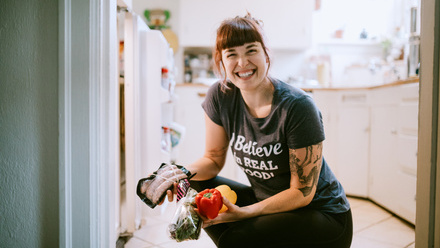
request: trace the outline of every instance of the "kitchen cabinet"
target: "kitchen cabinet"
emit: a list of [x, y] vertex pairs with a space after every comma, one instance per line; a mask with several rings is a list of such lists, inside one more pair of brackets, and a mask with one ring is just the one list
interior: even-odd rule
[[225, 0], [220, 2], [213, 0], [180, 0], [180, 12], [181, 24], [179, 37], [181, 46], [186, 47], [212, 47], [215, 41], [216, 29], [224, 19], [237, 16], [244, 16], [248, 10], [255, 18], [263, 21], [266, 35], [268, 39], [268, 46], [272, 49], [283, 49], [300, 50], [308, 48], [311, 43], [312, 18], [314, 2], [307, 0], [277, 0], [271, 1], [269, 6], [267, 0]]
[[133, 6], [133, 0], [117, 0], [117, 6], [119, 7], [123, 7], [131, 10]]
[[396, 208], [397, 204], [396, 199], [398, 191], [395, 183], [397, 169], [396, 162], [398, 154], [396, 149], [397, 139], [397, 135], [396, 122], [397, 118], [396, 114], [397, 106], [378, 105], [371, 108], [371, 136], [370, 155], [371, 159], [369, 176], [370, 180], [369, 198], [386, 208], [391, 210]]
[[324, 143], [324, 156], [330, 167], [343, 186], [347, 194], [354, 196], [368, 197], [368, 177], [369, 155], [369, 115], [368, 94], [367, 90], [339, 91], [315, 90], [313, 94], [315, 101], [323, 116], [323, 121], [326, 134], [326, 140]]
[[372, 95], [375, 100], [371, 110], [372, 117], [371, 124], [371, 144], [370, 185], [370, 198], [379, 204], [390, 210], [411, 223], [415, 224], [416, 190], [417, 150], [418, 120], [418, 83], [413, 83], [386, 89], [376, 89], [372, 91]]
[[[184, 166], [192, 163], [203, 156], [205, 149], [205, 113], [201, 105], [205, 98], [206, 93], [208, 89], [207, 85], [189, 84], [182, 85], [178, 85], [175, 89], [175, 99], [174, 120], [185, 127], [185, 137], [179, 145], [177, 146], [176, 163]], [[231, 151], [228, 149], [225, 165], [219, 175], [249, 185], [249, 183], [243, 171], [236, 164]]]
[[418, 83], [409, 83], [395, 86], [366, 88], [354, 90], [343, 90], [317, 89], [313, 91], [313, 96], [322, 114], [326, 136], [323, 153], [331, 168], [343, 186], [348, 195], [359, 196], [370, 199], [411, 223], [415, 224], [416, 190], [418, 115]]
[[203, 94], [206, 94], [208, 88], [205, 86], [189, 85], [191, 86], [177, 86], [175, 89], [175, 102], [174, 117], [175, 121], [185, 127], [185, 137], [177, 147], [176, 163], [184, 165], [192, 163], [203, 155], [205, 147], [205, 137], [204, 112], [201, 105], [204, 100]]

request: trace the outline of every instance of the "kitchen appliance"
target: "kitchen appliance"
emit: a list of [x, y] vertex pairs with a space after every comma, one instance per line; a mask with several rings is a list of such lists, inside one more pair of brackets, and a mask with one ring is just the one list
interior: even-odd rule
[[418, 76], [420, 64], [420, 36], [417, 31], [417, 18], [418, 8], [416, 7], [411, 7], [410, 27], [409, 48], [407, 60], [407, 76], [409, 77], [413, 77]]

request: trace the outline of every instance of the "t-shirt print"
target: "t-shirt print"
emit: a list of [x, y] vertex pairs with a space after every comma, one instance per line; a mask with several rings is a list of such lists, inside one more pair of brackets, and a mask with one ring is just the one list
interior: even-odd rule
[[241, 135], [236, 135], [234, 132], [230, 141], [230, 147], [235, 161], [240, 167], [248, 176], [257, 178], [265, 180], [273, 178], [275, 176], [274, 171], [279, 169], [278, 163], [273, 160], [272, 158], [282, 154], [284, 150], [281, 143], [270, 144], [263, 146], [258, 146], [258, 142], [250, 140], [248, 142], [245, 137]]

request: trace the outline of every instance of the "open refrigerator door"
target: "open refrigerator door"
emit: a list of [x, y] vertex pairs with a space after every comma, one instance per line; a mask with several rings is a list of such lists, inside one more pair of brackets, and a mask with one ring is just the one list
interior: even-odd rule
[[172, 84], [171, 80], [164, 88], [163, 81], [163, 68], [174, 68], [174, 63], [169, 45], [160, 31], [150, 29], [140, 16], [126, 11], [124, 15], [123, 50], [123, 63], [119, 63], [123, 66], [123, 76], [121, 91], [121, 118], [123, 125], [123, 142], [121, 149], [120, 188], [120, 200], [119, 213], [120, 233], [132, 233], [144, 224], [151, 209], [146, 208], [144, 204], [136, 198], [136, 184], [140, 178], [145, 177], [148, 172], [152, 172], [159, 164], [171, 162], [171, 153], [163, 152], [161, 145], [163, 134], [162, 129], [165, 115], [168, 115], [164, 105], [170, 102], [170, 91]]

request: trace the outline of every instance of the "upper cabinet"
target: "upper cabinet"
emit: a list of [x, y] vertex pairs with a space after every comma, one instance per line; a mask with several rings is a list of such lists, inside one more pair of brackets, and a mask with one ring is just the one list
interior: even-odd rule
[[122, 7], [124, 7], [128, 9], [132, 9], [133, 5], [133, 0], [117, 0], [117, 6]]
[[216, 30], [220, 23], [225, 19], [237, 16], [244, 16], [247, 12], [251, 13], [253, 17], [262, 21], [269, 48], [274, 49], [301, 50], [309, 48], [311, 44], [312, 16], [313, 12], [314, 1], [306, 0], [275, 0], [271, 1], [263, 0], [224, 0], [220, 2], [213, 0], [180, 0], [180, 17], [181, 23], [179, 35], [181, 46], [186, 47], [213, 47], [215, 40]]

